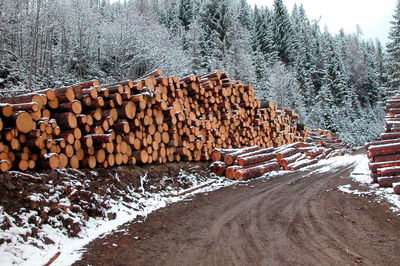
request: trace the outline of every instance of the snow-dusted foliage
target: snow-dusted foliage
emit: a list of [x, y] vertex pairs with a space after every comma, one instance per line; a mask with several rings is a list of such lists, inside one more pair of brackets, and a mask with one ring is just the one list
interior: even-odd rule
[[129, 78], [134, 79], [155, 68], [161, 68], [166, 75], [204, 74], [220, 68], [232, 77], [254, 86], [260, 99], [276, 101], [280, 106], [295, 109], [309, 126], [330, 129], [356, 144], [374, 139], [383, 128], [380, 121], [383, 108], [380, 104], [385, 93], [399, 89], [399, 35], [400, 3], [396, 8], [387, 53], [379, 42], [365, 41], [360, 33], [333, 35], [308, 18], [303, 7], [295, 5], [290, 12], [281, 0], [275, 0], [272, 8], [251, 7], [245, 0], [154, 0], [150, 1], [130, 0], [111, 3], [105, 0], [33, 0], [19, 1], [5, 0], [0, 2], [0, 87], [20, 92], [64, 85], [95, 78], [105, 82]]
[[388, 97], [399, 91], [400, 87], [400, 0], [398, 0], [393, 18], [391, 30], [389, 36], [389, 42], [387, 46], [388, 58], [387, 64], [389, 72], [389, 76], [388, 85], [389, 88], [388, 93]]
[[268, 70], [269, 74], [267, 76], [266, 84], [267, 91], [263, 91], [259, 92], [259, 97], [261, 100], [266, 99], [264, 100], [271, 99], [274, 103], [280, 107], [295, 110], [301, 115], [305, 115], [304, 99], [300, 92], [298, 82], [296, 78], [296, 73], [289, 68], [285, 66], [282, 62], [278, 61], [272, 66]]

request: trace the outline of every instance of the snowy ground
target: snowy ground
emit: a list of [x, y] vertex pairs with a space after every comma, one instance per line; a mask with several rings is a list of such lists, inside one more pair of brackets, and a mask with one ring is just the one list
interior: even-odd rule
[[362, 154], [360, 155], [352, 156], [355, 161], [357, 162], [356, 167], [350, 176], [352, 180], [358, 183], [363, 187], [365, 187], [366, 191], [360, 191], [354, 188], [349, 184], [337, 187], [339, 190], [345, 193], [353, 194], [361, 196], [368, 195], [375, 195], [376, 201], [382, 203], [386, 202], [390, 204], [390, 209], [400, 215], [400, 196], [393, 193], [393, 188], [381, 188], [376, 184], [371, 184], [372, 180], [370, 176], [370, 171], [368, 167], [368, 159], [366, 155]]
[[138, 217], [145, 217], [150, 213], [156, 210], [164, 207], [171, 203], [183, 200], [197, 193], [203, 193], [219, 189], [219, 188], [233, 184], [234, 182], [226, 179], [217, 177], [213, 180], [207, 180], [199, 183], [198, 178], [182, 171], [178, 174], [183, 178], [191, 180], [192, 186], [195, 190], [180, 196], [175, 196], [189, 190], [187, 189], [163, 191], [159, 193], [150, 193], [144, 190], [143, 184], [148, 176], [144, 175], [141, 179], [143, 185], [140, 193], [132, 191], [128, 197], [132, 199], [133, 203], [128, 205], [121, 200], [119, 201], [110, 199], [107, 204], [113, 206], [107, 211], [116, 215], [116, 219], [112, 220], [97, 218], [89, 218], [85, 226], [76, 238], [69, 238], [65, 230], [61, 231], [53, 227], [47, 225], [43, 225], [38, 234], [49, 238], [56, 243], [52, 244], [47, 244], [42, 241], [35, 238], [29, 237], [27, 242], [21, 235], [31, 232], [33, 225], [27, 221], [32, 216], [38, 215], [34, 212], [28, 212], [23, 218], [26, 222], [23, 226], [17, 226], [13, 223], [15, 219], [3, 211], [3, 209], [0, 205], [0, 222], [8, 219], [11, 224], [10, 228], [0, 232], [0, 239], [10, 239], [11, 243], [3, 243], [0, 247], [0, 265], [44, 265], [52, 258], [58, 254], [59, 255], [52, 265], [70, 265], [81, 257], [83, 251], [83, 247], [95, 239], [116, 230], [120, 225], [133, 220]]
[[[116, 219], [112, 220], [105, 218], [89, 219], [80, 233], [74, 238], [69, 238], [65, 230], [61, 230], [44, 224], [37, 234], [51, 238], [56, 243], [50, 244], [36, 238], [28, 237], [28, 240], [21, 237], [26, 232], [30, 232], [33, 225], [27, 221], [32, 217], [38, 214], [34, 212], [27, 212], [23, 218], [26, 223], [22, 226], [13, 225], [14, 218], [5, 213], [0, 205], [0, 222], [8, 219], [11, 225], [7, 230], [0, 231], [0, 239], [11, 239], [11, 242], [0, 245], [0, 265], [44, 265], [57, 254], [59, 255], [52, 265], [70, 265], [81, 257], [84, 246], [99, 237], [109, 234], [123, 224], [139, 217], [143, 219], [150, 213], [166, 206], [171, 203], [186, 200], [194, 194], [210, 192], [236, 183], [236, 182], [214, 176], [213, 179], [201, 180], [186, 172], [180, 171], [180, 177], [191, 181], [190, 188], [178, 190], [174, 189], [166, 190], [156, 193], [151, 193], [145, 190], [143, 185], [148, 177], [144, 174], [141, 178], [142, 185], [140, 191], [131, 191], [128, 196], [133, 202], [128, 205], [122, 200], [109, 199], [107, 203], [111, 208], [107, 211], [116, 215]], [[352, 188], [350, 184], [338, 187], [339, 190], [345, 193], [350, 193], [362, 196], [366, 194], [376, 194], [377, 200], [392, 203], [392, 210], [398, 212], [400, 208], [400, 197], [392, 192], [392, 188], [387, 189], [379, 188], [376, 184], [371, 185], [368, 167], [368, 160], [365, 155], [359, 155], [353, 156], [348, 155], [324, 160], [315, 165], [299, 170], [299, 172], [315, 168], [313, 172], [322, 174], [334, 171], [340, 167], [356, 163], [356, 166], [350, 178], [365, 187], [367, 191], [362, 192]], [[282, 171], [266, 174], [263, 178], [276, 178], [288, 172]]]

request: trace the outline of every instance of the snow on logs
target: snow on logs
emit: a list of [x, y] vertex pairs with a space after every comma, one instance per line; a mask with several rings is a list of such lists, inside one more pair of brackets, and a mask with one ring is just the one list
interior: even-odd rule
[[218, 176], [225, 176], [230, 179], [243, 180], [259, 177], [268, 172], [280, 170], [297, 170], [304, 167], [312, 165], [323, 159], [341, 155], [333, 149], [324, 147], [317, 143], [296, 142], [291, 144], [275, 148], [274, 147], [264, 148], [257, 146], [248, 147], [243, 149], [214, 149], [211, 154], [211, 158], [213, 162], [210, 166], [210, 170]]
[[[23, 170], [39, 168], [88, 167], [110, 167], [115, 165], [128, 164], [163, 163], [183, 160], [194, 161], [225, 158], [231, 162], [239, 158], [242, 165], [255, 164], [269, 152], [268, 147], [283, 145], [306, 140], [307, 128], [296, 124], [298, 117], [292, 110], [278, 109], [272, 102], [260, 102], [255, 98], [252, 86], [230, 79], [227, 74], [220, 71], [201, 76], [191, 75], [180, 79], [176, 77], [163, 77], [160, 70], [156, 70], [134, 81], [128, 80], [110, 84], [102, 85], [96, 80], [59, 88], [43, 90], [10, 98], [0, 98], [0, 171], [4, 172], [12, 169]], [[248, 147], [246, 152], [254, 154], [245, 159], [242, 149], [235, 154], [231, 154], [232, 149]], [[261, 171], [277, 166], [274, 164], [257, 168]], [[294, 163], [294, 158], [288, 157], [286, 164]], [[220, 149], [220, 153], [210, 153], [216, 148]], [[257, 151], [252, 147], [261, 147]], [[248, 172], [243, 176], [252, 176]]]
[[380, 187], [393, 187], [393, 192], [400, 195], [400, 188], [399, 184], [400, 180], [400, 98], [397, 94], [394, 98], [386, 101], [385, 132], [380, 135], [380, 141], [371, 142], [366, 145], [367, 149], [367, 155], [370, 160], [369, 165], [371, 172], [371, 176], [374, 183], [378, 183]]

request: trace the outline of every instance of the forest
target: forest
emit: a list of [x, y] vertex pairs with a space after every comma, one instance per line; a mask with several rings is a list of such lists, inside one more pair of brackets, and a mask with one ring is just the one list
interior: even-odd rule
[[320, 27], [319, 22], [308, 18], [306, 10], [301, 6], [286, 7], [281, 0], [275, 0], [272, 7], [252, 7], [244, 0], [130, 0], [112, 3], [107, 0], [2, 0], [0, 4], [0, 93], [4, 96], [42, 89], [69, 85], [95, 78], [103, 83], [126, 79], [133, 80], [154, 69], [161, 69], [165, 75], [175, 75], [181, 77], [190, 74], [201, 75], [218, 69], [247, 84], [252, 84], [260, 100], [272, 101], [280, 107], [294, 109], [301, 116], [301, 122], [312, 128], [328, 129], [337, 134], [344, 140], [354, 145], [362, 145], [377, 138], [384, 129], [384, 100], [399, 88], [399, 66], [400, 0], [394, 13], [392, 30], [386, 48], [377, 40], [365, 40], [360, 29], [355, 33], [348, 34], [342, 31], [335, 35]]

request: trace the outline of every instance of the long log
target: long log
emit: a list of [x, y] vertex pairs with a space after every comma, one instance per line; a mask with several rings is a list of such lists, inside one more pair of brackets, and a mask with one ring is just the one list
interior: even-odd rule
[[378, 183], [380, 187], [392, 187], [393, 183], [395, 183], [400, 182], [400, 176], [391, 176], [389, 177], [378, 177]]
[[225, 155], [224, 160], [225, 163], [229, 165], [233, 164], [234, 160], [240, 155], [244, 155], [243, 154], [252, 152], [258, 150], [260, 150], [260, 147], [258, 146], [251, 146], [253, 147], [248, 147], [240, 150], [236, 152]]
[[212, 161], [214, 162], [223, 160], [226, 154], [233, 153], [238, 151], [241, 149], [225, 149], [215, 148], [217, 149], [213, 149], [210, 156]]
[[262, 165], [257, 166], [240, 170], [235, 173], [235, 179], [237, 180], [241, 179], [246, 180], [252, 178], [258, 177], [262, 175], [267, 172], [278, 170], [281, 169], [277, 160], [275, 160]]
[[399, 153], [400, 147], [400, 143], [391, 143], [393, 144], [376, 145], [370, 146], [368, 150], [368, 153], [369, 157], [377, 156], [394, 154]]
[[389, 133], [382, 133], [380, 136], [381, 139], [384, 140], [392, 139], [396, 139], [400, 138], [400, 132], [391, 132]]
[[369, 163], [369, 169], [370, 169], [372, 173], [377, 173], [378, 169], [381, 168], [391, 167], [400, 166], [400, 160], [395, 160], [397, 161], [388, 161], [372, 163]]
[[380, 177], [391, 176], [400, 176], [400, 166], [393, 166], [391, 167], [387, 167], [379, 168], [377, 169], [377, 173]]
[[299, 152], [298, 149], [294, 148], [286, 148], [288, 149], [284, 149], [276, 152], [276, 158], [279, 160], [281, 160], [286, 157], [289, 157]]
[[271, 153], [260, 154], [247, 157], [247, 156], [242, 158], [242, 157], [238, 159], [238, 165], [243, 166], [245, 166], [255, 164], [257, 163], [270, 161], [272, 159], [276, 158], [276, 153], [274, 152], [269, 152]]
[[376, 141], [368, 143], [365, 145], [368, 150], [370, 146], [383, 145], [395, 143], [400, 143], [400, 138], [396, 138], [398, 139], [394, 139], [384, 140]]
[[308, 159], [304, 159], [304, 160], [297, 161], [293, 163], [288, 165], [289, 169], [293, 171], [296, 170], [300, 169], [304, 167], [312, 165], [318, 163], [318, 160], [316, 159], [311, 159], [313, 160]]

